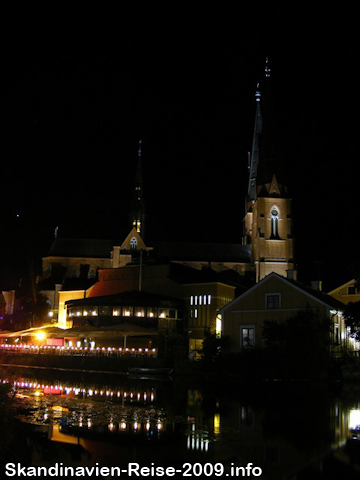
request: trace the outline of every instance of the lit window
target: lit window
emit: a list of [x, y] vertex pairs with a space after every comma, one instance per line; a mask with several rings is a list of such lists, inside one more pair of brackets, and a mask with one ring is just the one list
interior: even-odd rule
[[274, 294], [266, 294], [266, 308], [269, 309], [279, 309], [280, 307], [280, 294], [278, 293]]
[[193, 305], [194, 299], [194, 298], [192, 295], [190, 298], [190, 305]]
[[133, 236], [130, 240], [130, 249], [136, 249], [137, 247], [137, 239], [134, 237]]
[[275, 207], [271, 211], [271, 238], [279, 238], [278, 229], [279, 216], [278, 211]]
[[251, 325], [252, 326], [248, 325], [246, 326], [242, 326], [240, 332], [240, 346], [245, 348], [249, 347], [253, 347], [255, 344], [255, 326]]
[[154, 307], [148, 307], [147, 310], [147, 317], [149, 318], [153, 318], [157, 316], [157, 309]]
[[218, 314], [216, 318], [216, 325], [215, 332], [217, 337], [219, 338], [221, 337], [222, 329], [222, 319], [221, 314]]
[[125, 306], [124, 308], [123, 306], [123, 316], [124, 316], [128, 317], [133, 316], [133, 307], [129, 306]]
[[195, 318], [198, 318], [198, 309], [196, 309], [194, 310]]
[[199, 304], [198, 303], [198, 296], [195, 296], [195, 305]]
[[208, 295], [208, 303], [210, 306], [211, 302], [211, 295]]

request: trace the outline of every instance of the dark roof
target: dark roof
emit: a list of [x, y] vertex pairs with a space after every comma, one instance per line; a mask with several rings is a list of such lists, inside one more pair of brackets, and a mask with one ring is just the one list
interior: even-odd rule
[[[44, 279], [39, 282], [39, 289], [43, 291], [48, 290], [54, 290], [57, 284], [62, 284], [62, 291], [82, 290], [86, 290], [88, 289], [97, 282], [97, 278], [91, 278], [79, 277], [81, 278], [73, 277], [65, 277], [65, 273], [61, 276], [53, 275]], [[66, 271], [65, 267], [63, 271]]]
[[[309, 295], [311, 295], [320, 301], [335, 309], [340, 310], [344, 310], [344, 304], [333, 297], [322, 291], [314, 289], [299, 282], [292, 279], [289, 279], [278, 274], [274, 272], [268, 275], [276, 276], [300, 289]], [[264, 277], [263, 281], [264, 280], [268, 277]]]
[[192, 261], [215, 262], [233, 262], [250, 263], [250, 246], [248, 245], [219, 243], [201, 243], [179, 242], [159, 242], [154, 245], [154, 252], [157, 257], [163, 259], [163, 260], [168, 259], [176, 261]]
[[152, 294], [140, 291], [130, 291], [119, 294], [84, 298], [83, 299], [69, 300], [65, 302], [68, 306], [87, 305], [91, 306], [112, 305], [149, 306], [157, 307], [160, 306], [178, 306], [182, 305], [183, 301], [177, 298], [160, 295]]
[[294, 284], [305, 292], [311, 295], [321, 301], [338, 310], [344, 310], [344, 303], [341, 302], [330, 295], [322, 291], [314, 289], [299, 282], [293, 280], [287, 279], [285, 279], [289, 282]]
[[244, 278], [239, 275], [236, 271], [229, 269], [219, 272], [217, 272], [212, 268], [208, 266], [204, 267], [200, 270], [196, 269], [181, 264], [171, 263], [169, 278], [178, 283], [183, 285], [201, 283], [212, 283], [217, 282], [222, 283], [236, 287], [244, 287]]
[[[194, 261], [194, 260], [206, 262], [233, 262], [250, 263], [250, 245], [218, 243], [163, 242], [159, 242], [153, 245], [155, 257], [163, 260]], [[67, 257], [110, 258], [111, 252], [116, 244], [121, 246], [122, 242], [110, 239], [88, 239], [66, 238], [56, 238], [49, 250], [48, 256]]]
[[78, 257], [101, 258], [109, 258], [114, 245], [121, 245], [122, 242], [118, 242], [110, 239], [88, 239], [66, 238], [56, 238], [49, 250], [48, 256], [65, 257]]

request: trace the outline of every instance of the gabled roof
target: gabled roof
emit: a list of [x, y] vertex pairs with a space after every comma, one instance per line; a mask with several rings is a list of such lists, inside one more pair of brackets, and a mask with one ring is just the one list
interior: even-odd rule
[[131, 239], [135, 238], [137, 243], [136, 246], [135, 250], [148, 250], [141, 236], [137, 231], [135, 227], [134, 226], [125, 239], [122, 243], [120, 248], [123, 250], [123, 249], [127, 250], [131, 250], [131, 244], [130, 246]]
[[231, 302], [219, 310], [222, 313], [241, 299], [245, 297], [265, 283], [274, 277], [296, 289], [299, 290], [306, 295], [313, 298], [320, 303], [330, 308], [342, 311], [344, 310], [344, 304], [325, 293], [321, 291], [316, 290], [306, 286], [301, 283], [294, 280], [289, 279], [278, 274], [274, 272], [272, 272], [241, 295], [237, 297]]
[[330, 295], [331, 295], [347, 286], [354, 285], [358, 283], [358, 281], [354, 279], [353, 279], [341, 285], [329, 292], [327, 293]]

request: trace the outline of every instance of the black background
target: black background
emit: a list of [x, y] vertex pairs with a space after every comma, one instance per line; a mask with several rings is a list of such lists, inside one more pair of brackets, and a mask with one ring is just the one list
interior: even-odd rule
[[355, 13], [344, 8], [322, 11], [309, 11], [273, 6], [234, 7], [215, 5], [212, 9], [181, 5], [171, 8], [152, 5], [94, 11], [91, 20], [80, 16], [74, 19], [69, 11], [62, 17], [49, 13], [46, 19], [36, 23], [29, 20], [20, 25], [15, 17], [9, 26], [5, 20], [1, 35], [1, 88], [0, 107], [1, 129], [1, 270], [4, 284], [19, 275], [27, 275], [29, 264], [34, 274], [38, 272], [41, 257], [50, 248], [56, 226], [60, 237], [124, 238], [129, 230], [128, 214], [134, 186], [139, 138], [143, 140], [143, 171], [146, 218], [146, 243], [156, 239], [175, 240], [241, 242], [242, 226], [247, 179], [247, 153], [251, 148], [255, 108], [254, 94], [257, 82], [262, 82], [266, 56], [270, 61], [276, 119], [280, 127], [281, 144], [279, 148], [288, 168], [288, 187], [292, 200], [299, 280], [306, 282], [321, 278], [328, 290], [357, 275], [357, 219], [359, 208], [357, 189], [357, 86], [355, 72], [358, 62], [358, 45], [352, 23]]

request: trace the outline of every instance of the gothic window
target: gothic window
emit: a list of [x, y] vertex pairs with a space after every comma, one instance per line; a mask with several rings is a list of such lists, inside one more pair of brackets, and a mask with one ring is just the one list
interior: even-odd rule
[[136, 249], [137, 247], [137, 239], [134, 237], [132, 237], [130, 241], [130, 249]]
[[271, 238], [279, 238], [278, 227], [279, 217], [278, 210], [274, 207], [271, 211]]

